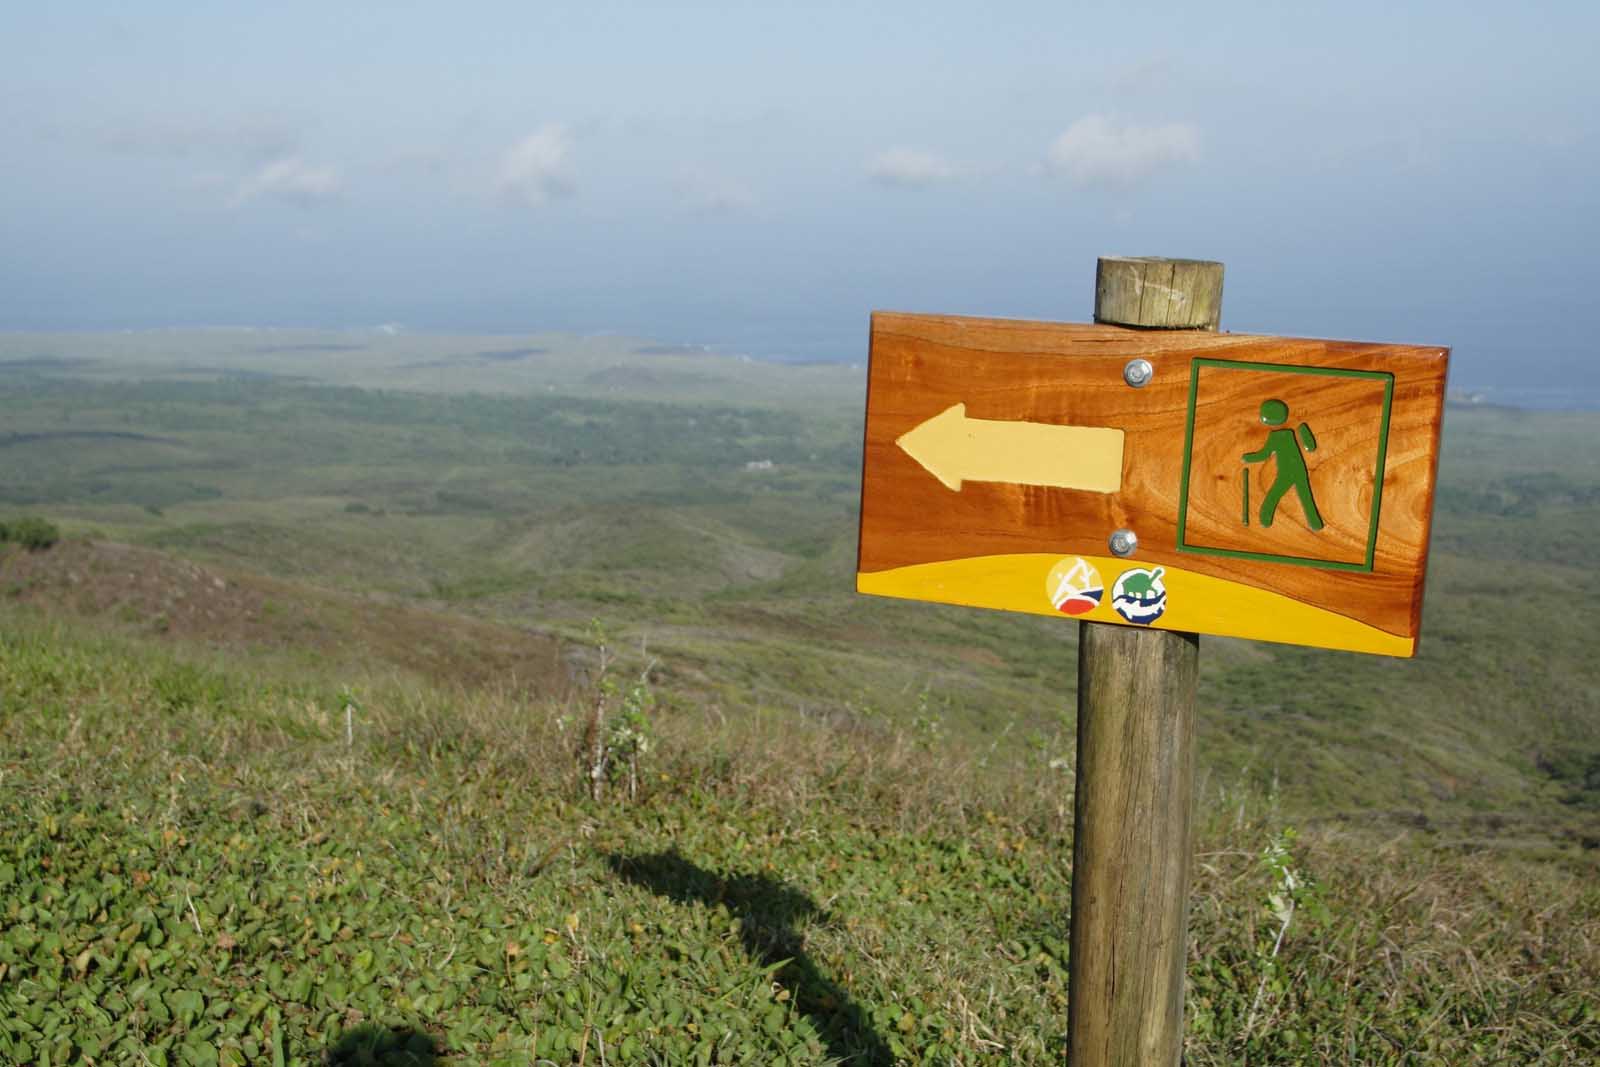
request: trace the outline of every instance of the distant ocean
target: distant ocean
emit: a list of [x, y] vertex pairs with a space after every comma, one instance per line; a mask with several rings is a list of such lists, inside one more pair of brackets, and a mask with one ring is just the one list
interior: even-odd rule
[[[606, 311], [579, 308], [565, 314], [548, 313], [531, 319], [524, 313], [510, 315], [499, 309], [473, 308], [397, 320], [397, 327], [375, 327], [385, 318], [379, 313], [364, 323], [354, 324], [342, 315], [339, 322], [321, 322], [314, 316], [237, 328], [277, 328], [342, 330], [399, 328], [408, 332], [522, 336], [545, 332], [618, 333], [720, 354], [777, 363], [800, 364], [825, 363], [865, 366], [868, 346], [868, 315], [864, 310], [841, 315], [811, 308], [784, 314], [746, 315], [724, 309], [717, 315], [699, 315], [687, 320], [678, 315], [639, 315], [636, 321], [619, 323], [599, 331], [593, 325]], [[1477, 403], [1538, 411], [1600, 412], [1600, 384], [1527, 385], [1467, 384], [1453, 377], [1448, 394], [1451, 404]], [[87, 330], [205, 329], [202, 325], [145, 316], [86, 319], [79, 313], [71, 323], [52, 321], [49, 316], [26, 321], [0, 321], [0, 332], [41, 332]], [[1579, 364], [1572, 353], [1564, 353], [1567, 378]], [[715, 330], [704, 329], [707, 317], [716, 320]], [[1558, 380], [1560, 376], [1547, 373], [1546, 380]]]
[[1481, 386], [1477, 387], [1452, 387], [1450, 391], [1451, 403], [1478, 403], [1540, 411], [1600, 411], [1600, 386], [1574, 386], [1552, 387], [1528, 386]]

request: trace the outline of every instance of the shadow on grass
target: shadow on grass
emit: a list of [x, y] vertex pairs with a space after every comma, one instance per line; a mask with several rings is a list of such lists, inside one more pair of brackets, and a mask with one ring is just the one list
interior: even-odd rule
[[433, 1038], [412, 1028], [393, 1029], [385, 1026], [368, 1024], [346, 1031], [328, 1051], [324, 1062], [327, 1067], [440, 1067], [442, 1054]]
[[873, 1029], [865, 1012], [851, 1001], [844, 989], [823, 975], [803, 950], [803, 936], [798, 928], [802, 920], [825, 917], [811, 899], [773, 879], [750, 875], [720, 877], [671, 851], [635, 856], [609, 855], [608, 862], [618, 875], [678, 903], [724, 904], [739, 918], [742, 939], [749, 954], [769, 966], [785, 961], [773, 978], [791, 993], [797, 1008], [812, 1020], [825, 1041], [831, 1056], [852, 1067], [877, 1067], [894, 1062], [887, 1044]]

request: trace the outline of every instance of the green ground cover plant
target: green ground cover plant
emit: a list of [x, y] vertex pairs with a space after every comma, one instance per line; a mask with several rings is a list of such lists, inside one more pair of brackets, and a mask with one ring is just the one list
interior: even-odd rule
[[[0, 889], [0, 1060], [19, 1063], [290, 1063], [365, 1062], [557, 1063], [718, 1063], [1059, 1063], [1065, 1032], [1070, 779], [1046, 765], [984, 766], [968, 748], [894, 729], [866, 730], [772, 714], [720, 721], [691, 706], [652, 712], [661, 744], [643, 761], [637, 797], [615, 789], [597, 804], [582, 786], [575, 720], [586, 704], [540, 702], [512, 692], [382, 688], [353, 692], [177, 655], [146, 640], [88, 638], [13, 612], [0, 639]], [[1291, 833], [1280, 810], [1244, 793], [1211, 799], [1202, 822], [1193, 917], [1188, 1063], [1581, 1063], [1600, 1054], [1600, 888], [1580, 872], [1439, 849], [1423, 840], [1330, 828]]]

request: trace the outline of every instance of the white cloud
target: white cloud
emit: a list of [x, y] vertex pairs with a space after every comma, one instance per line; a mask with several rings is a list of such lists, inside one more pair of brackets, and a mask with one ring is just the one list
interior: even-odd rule
[[1095, 185], [1124, 188], [1136, 185], [1160, 171], [1195, 160], [1199, 155], [1199, 128], [1187, 122], [1148, 126], [1120, 125], [1099, 115], [1090, 115], [1076, 121], [1051, 144], [1047, 156], [1047, 168], [1081, 185]]
[[950, 180], [958, 176], [958, 171], [951, 163], [937, 154], [915, 149], [896, 147], [879, 153], [867, 163], [867, 175], [875, 181], [888, 186], [919, 188]]
[[538, 206], [553, 198], [571, 194], [575, 187], [568, 168], [571, 141], [566, 127], [552, 123], [544, 126], [515, 143], [503, 157], [495, 182], [496, 191], [507, 200], [527, 206]]
[[235, 208], [260, 198], [274, 199], [301, 206], [307, 206], [337, 198], [343, 191], [343, 180], [337, 168], [310, 165], [298, 157], [285, 157], [268, 163], [244, 179], [236, 188], [229, 203]]
[[737, 215], [753, 211], [759, 204], [757, 196], [745, 185], [728, 177], [700, 170], [686, 171], [677, 186], [684, 210], [697, 215]]

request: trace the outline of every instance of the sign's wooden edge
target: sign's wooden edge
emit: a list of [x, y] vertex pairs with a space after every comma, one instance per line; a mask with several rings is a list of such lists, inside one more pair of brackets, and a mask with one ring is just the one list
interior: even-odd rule
[[922, 321], [952, 324], [989, 325], [1000, 327], [1037, 327], [1050, 330], [1068, 329], [1075, 331], [1103, 333], [1107, 338], [1138, 339], [1154, 350], [1165, 352], [1190, 348], [1225, 348], [1234, 343], [1247, 344], [1277, 341], [1388, 349], [1411, 357], [1448, 359], [1453, 346], [1424, 343], [1381, 341], [1358, 338], [1332, 338], [1293, 334], [1265, 334], [1193, 328], [1140, 327], [1098, 322], [1080, 322], [1012, 317], [958, 315], [879, 309], [869, 313], [869, 341], [880, 320]]
[[1424, 535], [1417, 565], [1418, 573], [1416, 590], [1412, 606], [1411, 633], [1418, 649], [1421, 643], [1421, 621], [1432, 542], [1438, 485], [1438, 470], [1442, 449], [1444, 415], [1449, 385], [1449, 346], [1440, 350], [1444, 363], [1441, 384], [1436, 399], [1429, 443], [1431, 462], [1427, 478], [1428, 492], [1426, 509], [1423, 517]]

